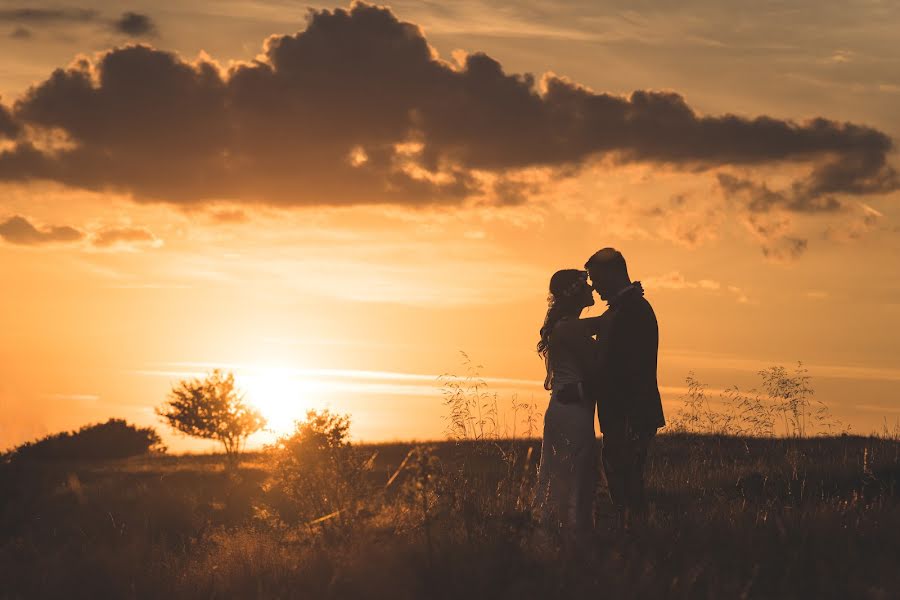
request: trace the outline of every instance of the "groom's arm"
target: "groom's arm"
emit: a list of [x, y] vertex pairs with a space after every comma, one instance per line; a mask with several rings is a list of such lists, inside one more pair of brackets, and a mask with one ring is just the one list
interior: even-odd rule
[[626, 404], [626, 410], [629, 415], [639, 420], [655, 424], [660, 421], [659, 394], [657, 380], [658, 323], [649, 303], [643, 302], [630, 310], [624, 327], [619, 330], [619, 345], [618, 368], [619, 390], [622, 399]]

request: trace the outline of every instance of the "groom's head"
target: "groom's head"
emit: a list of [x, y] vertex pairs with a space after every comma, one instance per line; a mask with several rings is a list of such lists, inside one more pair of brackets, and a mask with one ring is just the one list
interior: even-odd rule
[[631, 284], [624, 256], [618, 251], [613, 248], [603, 248], [591, 256], [584, 265], [589, 274], [592, 286], [598, 293], [602, 300], [608, 300], [621, 290]]

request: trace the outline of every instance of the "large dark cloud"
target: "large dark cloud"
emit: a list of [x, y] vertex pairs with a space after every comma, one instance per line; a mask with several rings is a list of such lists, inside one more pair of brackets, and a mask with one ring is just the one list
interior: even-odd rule
[[[880, 193], [898, 188], [898, 176], [887, 160], [893, 141], [874, 128], [820, 119], [799, 123], [767, 117], [700, 116], [677, 93], [639, 90], [627, 97], [598, 93], [551, 74], [538, 82], [530, 75], [506, 74], [498, 62], [485, 54], [471, 54], [458, 66], [439, 60], [418, 28], [395, 18], [390, 10], [357, 3], [350, 10], [314, 11], [304, 32], [268, 38], [262, 59], [223, 71], [210, 61], [187, 62], [173, 54], [138, 45], [112, 50], [92, 64], [85, 61], [57, 71], [15, 103], [14, 115], [22, 124], [65, 131], [73, 145], [49, 151], [20, 138], [15, 148], [0, 154], [0, 180], [53, 179], [76, 187], [130, 191], [137, 199], [189, 203], [220, 199], [291, 204], [390, 202], [407, 203], [459, 202], [476, 194], [493, 192], [504, 201], [519, 202], [531, 190], [507, 176], [527, 167], [549, 167], [563, 177], [596, 160], [652, 163], [680, 169], [702, 170], [782, 164], [806, 169], [806, 174], [785, 190], [772, 190], [760, 183], [729, 175], [719, 181], [726, 192], [743, 198], [752, 212], [779, 209], [812, 212], [840, 207], [839, 195]], [[486, 190], [483, 174], [496, 177]]]
[[38, 245], [56, 242], [77, 242], [85, 236], [82, 232], [70, 226], [52, 226], [39, 229], [21, 215], [15, 215], [0, 223], [0, 238], [12, 244], [25, 245]]

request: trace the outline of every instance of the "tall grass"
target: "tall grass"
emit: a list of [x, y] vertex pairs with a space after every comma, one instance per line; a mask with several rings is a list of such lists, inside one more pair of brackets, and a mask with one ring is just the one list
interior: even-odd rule
[[773, 366], [758, 372], [762, 388], [743, 392], [735, 385], [720, 392], [717, 402], [712, 402], [708, 394], [708, 385], [703, 383], [691, 371], [686, 378], [687, 391], [681, 398], [681, 407], [669, 423], [668, 431], [712, 434], [772, 437], [778, 435], [796, 438], [802, 438], [812, 435], [831, 435], [849, 432], [824, 403], [816, 399], [808, 370], [799, 362], [792, 372], [781, 366]]
[[802, 435], [781, 438], [715, 433], [673, 432], [658, 436], [648, 461], [649, 507], [646, 518], [624, 533], [601, 517], [589, 543], [576, 554], [535, 531], [528, 508], [540, 442], [522, 436], [538, 407], [518, 409], [518, 421], [491, 417], [501, 400], [480, 383], [479, 368], [453, 379], [447, 396], [453, 440], [425, 445], [352, 445], [348, 417], [315, 412], [268, 451], [248, 456], [242, 467], [228, 471], [211, 456], [155, 457], [48, 464], [0, 464], [0, 598], [84, 597], [89, 598], [534, 598], [581, 597], [642, 598], [889, 598], [900, 596], [900, 537], [900, 428], [887, 425], [880, 436], [814, 436], [808, 420]]

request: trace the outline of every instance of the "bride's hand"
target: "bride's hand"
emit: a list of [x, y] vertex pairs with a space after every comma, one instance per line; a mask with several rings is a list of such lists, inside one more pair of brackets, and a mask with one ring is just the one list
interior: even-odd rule
[[644, 294], [644, 289], [640, 281], [634, 281], [633, 284], [635, 288], [641, 297], [642, 297], [646, 294]]

